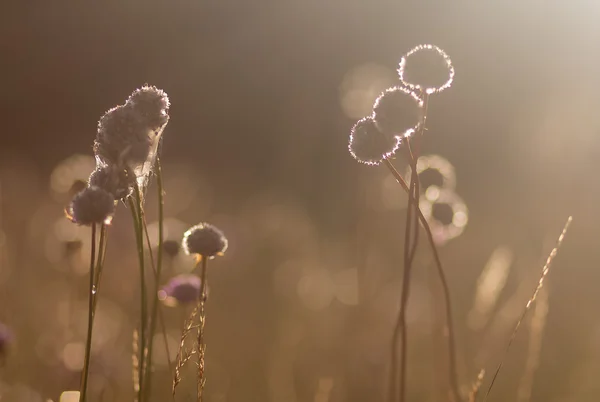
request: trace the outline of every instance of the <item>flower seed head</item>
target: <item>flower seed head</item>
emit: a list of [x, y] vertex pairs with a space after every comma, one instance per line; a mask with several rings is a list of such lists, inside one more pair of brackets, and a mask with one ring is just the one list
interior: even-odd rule
[[170, 106], [170, 103], [167, 95], [164, 91], [159, 89], [154, 86], [148, 86], [147, 85], [135, 90], [128, 99], [126, 104], [130, 106], [141, 115], [145, 123], [153, 130], [157, 130], [164, 126], [169, 120], [168, 110]]
[[115, 200], [120, 200], [125, 199], [130, 195], [133, 190], [133, 178], [130, 180], [127, 170], [123, 168], [119, 168], [117, 165], [109, 164], [97, 168], [91, 174], [88, 182], [90, 186], [95, 186], [100, 188], [113, 195]]
[[351, 130], [349, 142], [349, 150], [351, 154], [358, 162], [370, 165], [379, 165], [383, 160], [392, 156], [398, 148], [401, 140], [399, 136], [391, 137], [379, 131], [372, 117], [365, 117], [357, 122]]
[[101, 118], [98, 124], [98, 130], [94, 146], [94, 152], [96, 156], [102, 163], [123, 166], [137, 165], [145, 162], [151, 149], [153, 142], [153, 133], [143, 121], [141, 115], [129, 106], [118, 106], [105, 113]]
[[197, 254], [205, 258], [213, 258], [218, 255], [222, 255], [226, 250], [228, 246], [228, 242], [222, 231], [210, 224], [206, 223], [201, 223], [192, 227], [185, 232], [183, 238], [183, 247], [186, 254]]
[[415, 130], [418, 124], [423, 104], [421, 99], [413, 92], [402, 87], [392, 87], [384, 91], [376, 100], [373, 107], [373, 118], [380, 131], [389, 135], [395, 135], [407, 137]]
[[95, 186], [91, 186], [83, 190], [74, 196], [67, 210], [67, 216], [71, 221], [80, 225], [104, 224], [109, 224], [115, 211], [114, 196], [101, 188]]
[[165, 240], [162, 245], [164, 250], [166, 254], [172, 258], [176, 257], [178, 254], [180, 250], [180, 245], [178, 241], [172, 240]]
[[438, 93], [450, 87], [454, 79], [455, 71], [450, 58], [442, 49], [434, 45], [424, 44], [415, 47], [405, 54], [400, 61], [398, 71], [399, 77], [403, 84], [412, 90], [423, 91], [428, 94]]
[[172, 278], [168, 283], [159, 293], [159, 297], [164, 300], [167, 305], [188, 304], [197, 301], [200, 296], [201, 284], [201, 278], [196, 275], [190, 274], [182, 274]]

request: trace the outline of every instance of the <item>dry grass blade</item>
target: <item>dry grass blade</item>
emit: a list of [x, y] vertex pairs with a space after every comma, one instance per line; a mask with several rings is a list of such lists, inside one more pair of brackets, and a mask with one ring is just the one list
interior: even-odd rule
[[483, 368], [479, 373], [475, 382], [474, 382], [468, 398], [468, 402], [475, 402], [477, 396], [482, 384], [484, 376], [485, 376], [485, 371]]
[[191, 313], [189, 317], [185, 321], [181, 336], [179, 348], [176, 358], [176, 364], [174, 370], [174, 374], [172, 388], [172, 393], [174, 397], [176, 388], [181, 381], [181, 370], [184, 366], [196, 352], [194, 350], [190, 351], [185, 348], [185, 344], [187, 337], [191, 331], [195, 328], [194, 321], [199, 311], [196, 307]]
[[497, 368], [485, 396], [483, 402], [487, 401], [488, 396], [503, 365], [505, 359], [520, 327], [520, 326], [532, 304], [536, 299], [543, 285], [544, 280], [548, 274], [552, 262], [556, 256], [569, 227], [572, 221], [572, 217], [570, 215], [559, 237], [555, 246], [548, 257], [542, 271], [541, 276], [531, 298], [528, 301], [520, 318], [517, 323], [505, 350], [504, 355]]
[[202, 401], [203, 397], [204, 386], [206, 381], [205, 376], [205, 356], [206, 346], [204, 342], [205, 311], [204, 308], [204, 299], [199, 304], [199, 308], [200, 312], [199, 317], [199, 323], [197, 327], [197, 332], [196, 353], [198, 354], [198, 358], [197, 393], [197, 401], [200, 402]]

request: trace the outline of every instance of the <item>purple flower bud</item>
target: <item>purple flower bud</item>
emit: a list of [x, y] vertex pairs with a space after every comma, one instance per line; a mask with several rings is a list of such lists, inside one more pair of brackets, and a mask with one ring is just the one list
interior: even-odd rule
[[184, 249], [187, 254], [197, 254], [205, 258], [213, 258], [218, 255], [222, 255], [226, 250], [228, 246], [228, 242], [222, 231], [210, 224], [206, 223], [201, 223], [185, 231], [182, 244]]
[[103, 224], [101, 223], [109, 224], [112, 219], [115, 208], [113, 195], [98, 187], [91, 186], [76, 194], [67, 210], [67, 217], [73, 222], [82, 225]]
[[99, 167], [90, 175], [89, 181], [89, 185], [98, 187], [112, 194], [115, 200], [121, 200], [127, 198], [131, 193], [133, 189], [133, 178], [130, 180], [127, 170], [123, 168], [120, 168], [116, 165], [111, 164]]
[[159, 298], [167, 305], [187, 304], [197, 301], [200, 296], [201, 280], [197, 275], [189, 274], [182, 274], [172, 278], [159, 292]]
[[376, 100], [373, 107], [373, 119], [381, 132], [389, 135], [408, 136], [415, 130], [419, 122], [422, 106], [422, 100], [413, 92], [402, 87], [389, 88], [380, 95]]
[[354, 126], [351, 131], [349, 142], [349, 150], [351, 154], [358, 162], [370, 165], [377, 165], [394, 154], [399, 147], [400, 143], [400, 137], [391, 137], [379, 131], [371, 117], [365, 117], [357, 122]]

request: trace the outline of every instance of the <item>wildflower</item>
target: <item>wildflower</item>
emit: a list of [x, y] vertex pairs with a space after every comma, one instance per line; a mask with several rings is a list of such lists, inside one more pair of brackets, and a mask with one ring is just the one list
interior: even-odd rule
[[159, 298], [167, 305], [172, 306], [196, 302], [200, 296], [201, 284], [201, 279], [197, 275], [189, 274], [182, 274], [174, 277], [159, 292]]
[[73, 222], [82, 225], [103, 224], [101, 223], [109, 224], [112, 219], [115, 208], [113, 195], [98, 187], [94, 186], [90, 186], [75, 195], [70, 205], [67, 209], [67, 217]]
[[399, 147], [401, 139], [397, 136], [391, 137], [379, 131], [372, 117], [365, 117], [357, 122], [351, 130], [349, 142], [349, 150], [351, 154], [358, 162], [370, 165], [377, 165], [386, 159], [392, 156]]
[[384, 133], [390, 135], [395, 135], [407, 137], [415, 130], [418, 124], [423, 104], [421, 99], [413, 92], [403, 87], [392, 87], [384, 91], [376, 100], [373, 107], [373, 119], [379, 130]]
[[4, 359], [5, 358], [8, 351], [9, 346], [12, 341], [12, 334], [11, 332], [6, 325], [0, 323], [0, 359]]
[[128, 166], [141, 164], [145, 162], [152, 146], [152, 142], [151, 132], [139, 113], [129, 106], [117, 106], [104, 114], [101, 118], [98, 124], [98, 130], [94, 145], [94, 152], [98, 160], [105, 164], [125, 165]]
[[168, 122], [169, 118], [168, 111], [170, 104], [167, 94], [154, 86], [148, 86], [146, 85], [134, 91], [127, 100], [126, 105], [130, 106], [141, 115], [144, 122], [148, 127], [155, 131], [160, 129]]
[[[433, 45], [426, 44], [416, 46], [403, 56], [399, 64], [398, 73], [400, 79], [405, 86], [412, 90], [416, 90], [423, 91], [428, 94], [440, 92], [450, 87], [454, 79], [455, 71], [449, 56], [440, 48]], [[415, 66], [407, 70], [408, 58], [412, 59], [410, 64]]]
[[218, 255], [222, 255], [226, 250], [228, 246], [228, 242], [222, 231], [210, 224], [206, 223], [201, 223], [192, 227], [185, 232], [183, 238], [183, 247], [186, 254], [195, 254], [205, 258], [213, 258]]
[[110, 164], [108, 165], [101, 166], [95, 169], [90, 176], [88, 181], [90, 186], [96, 186], [112, 194], [115, 200], [121, 200], [127, 198], [131, 193], [133, 189], [132, 182], [126, 169], [117, 167], [118, 165]]
[[162, 245], [164, 250], [166, 254], [172, 258], [176, 257], [178, 254], [180, 249], [180, 245], [178, 241], [172, 240], [165, 240]]

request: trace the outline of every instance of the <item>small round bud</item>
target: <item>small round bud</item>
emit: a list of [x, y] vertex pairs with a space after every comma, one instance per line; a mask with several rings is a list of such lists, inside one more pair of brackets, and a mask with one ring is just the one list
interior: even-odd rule
[[407, 137], [415, 130], [418, 125], [423, 104], [420, 98], [413, 92], [402, 87], [392, 87], [384, 91], [376, 100], [373, 107], [373, 119], [381, 132], [390, 135], [395, 135]]
[[210, 224], [206, 223], [201, 223], [188, 229], [184, 234], [182, 244], [186, 254], [196, 254], [205, 258], [213, 258], [218, 255], [222, 255], [226, 250], [228, 246], [228, 242], [222, 231]]
[[134, 179], [130, 179], [126, 169], [117, 167], [116, 165], [110, 164], [108, 165], [102, 166], [93, 171], [89, 178], [88, 185], [98, 187], [112, 194], [115, 200], [121, 200], [127, 198], [133, 190], [132, 184]]
[[379, 165], [383, 160], [392, 156], [400, 146], [400, 136], [391, 137], [379, 131], [372, 117], [365, 117], [357, 122], [351, 130], [349, 141], [349, 150], [351, 154], [358, 162], [370, 165]]
[[193, 303], [199, 299], [201, 287], [201, 278], [196, 275], [190, 274], [182, 274], [172, 278], [159, 292], [159, 298], [166, 304], [172, 306]]
[[164, 251], [169, 257], [173, 258], [177, 256], [180, 250], [180, 245], [178, 241], [172, 240], [165, 240], [162, 245]]
[[115, 208], [113, 195], [98, 187], [91, 186], [76, 194], [67, 210], [67, 217], [73, 222], [82, 225], [103, 224], [110, 224]]
[[142, 116], [143, 121], [153, 130], [157, 130], [166, 124], [169, 119], [168, 111], [170, 104], [167, 94], [154, 86], [148, 86], [147, 85], [135, 90], [127, 100], [127, 104]]

